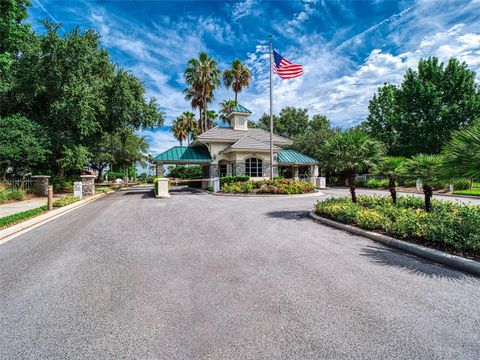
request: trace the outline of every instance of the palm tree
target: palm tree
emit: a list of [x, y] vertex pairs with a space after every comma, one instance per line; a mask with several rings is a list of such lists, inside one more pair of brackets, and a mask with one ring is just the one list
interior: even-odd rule
[[208, 104], [214, 99], [214, 91], [220, 84], [220, 77], [221, 73], [217, 66], [217, 62], [205, 53], [201, 52], [198, 59], [191, 59], [187, 64], [187, 68], [185, 72], [185, 78], [186, 82], [189, 86], [184, 92], [186, 96], [186, 99], [190, 101], [193, 109], [199, 108], [201, 112], [200, 123], [201, 133], [207, 130], [207, 112]]
[[222, 122], [227, 122], [227, 117], [233, 110], [236, 104], [235, 100], [228, 99], [224, 99], [220, 104], [220, 110], [219, 112], [220, 116], [220, 120], [224, 121]]
[[246, 87], [248, 87], [251, 81], [252, 76], [250, 71], [246, 65], [237, 59], [232, 61], [230, 69], [224, 70], [223, 74], [223, 78], [225, 85], [226, 89], [232, 88], [234, 92], [235, 96], [235, 104], [237, 104], [237, 99], [238, 93], [242, 91]]
[[357, 203], [356, 190], [356, 177], [357, 173], [376, 165], [380, 162], [385, 153], [385, 147], [383, 143], [358, 130], [350, 130], [343, 132], [338, 132], [330, 139], [326, 143], [323, 151], [328, 167], [334, 171], [346, 174], [347, 184], [350, 188], [352, 202]]
[[389, 181], [389, 190], [391, 194], [393, 204], [396, 204], [397, 196], [396, 191], [397, 181], [401, 173], [401, 167], [403, 163], [404, 163], [406, 159], [402, 157], [384, 157], [380, 163], [375, 166], [374, 171], [377, 174], [382, 175], [387, 177]]
[[180, 142], [180, 146], [182, 146], [183, 141], [187, 139], [188, 135], [188, 130], [185, 123], [184, 119], [180, 116], [172, 122], [172, 126], [171, 131], [172, 131], [175, 138]]
[[434, 182], [438, 182], [439, 169], [442, 163], [442, 157], [438, 155], [433, 155], [419, 154], [405, 161], [401, 168], [402, 176], [409, 180], [421, 180], [424, 194], [425, 204], [425, 209], [428, 213], [431, 208], [431, 199], [433, 195], [433, 190], [432, 186]]
[[447, 180], [453, 180], [470, 182], [473, 179], [480, 179], [480, 119], [478, 119], [471, 127], [454, 132], [451, 139], [444, 148], [444, 160], [441, 169], [441, 175]]
[[190, 141], [195, 138], [198, 134], [198, 124], [194, 113], [186, 111], [181, 114], [177, 119], [181, 119], [181, 121], [186, 132], [187, 133], [188, 145], [190, 145]]
[[218, 117], [217, 113], [213, 110], [208, 110], [206, 114], [206, 130], [208, 130], [216, 126], [215, 121]]

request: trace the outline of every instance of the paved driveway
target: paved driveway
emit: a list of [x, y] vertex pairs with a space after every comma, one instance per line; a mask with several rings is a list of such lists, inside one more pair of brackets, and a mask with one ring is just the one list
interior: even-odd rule
[[316, 224], [305, 216], [317, 199], [229, 198], [179, 192], [164, 200], [151, 198], [151, 189], [113, 193], [0, 246], [0, 359], [383, 359], [478, 359], [480, 354], [480, 279], [385, 247], [369, 240]]

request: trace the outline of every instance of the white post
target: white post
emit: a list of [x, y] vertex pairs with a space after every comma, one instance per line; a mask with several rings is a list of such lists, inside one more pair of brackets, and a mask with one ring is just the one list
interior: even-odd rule
[[216, 178], [213, 178], [213, 192], [215, 193], [220, 191], [220, 180], [217, 176]]
[[74, 196], [79, 197], [81, 200], [83, 195], [82, 182], [74, 182]]

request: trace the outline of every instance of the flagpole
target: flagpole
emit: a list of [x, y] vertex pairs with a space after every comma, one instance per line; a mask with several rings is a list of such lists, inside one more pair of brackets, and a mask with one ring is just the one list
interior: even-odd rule
[[272, 101], [272, 48], [272, 35], [269, 35], [269, 48], [270, 70], [270, 176], [273, 181], [274, 174], [273, 171], [274, 167], [273, 162], [274, 158], [273, 151], [273, 122]]

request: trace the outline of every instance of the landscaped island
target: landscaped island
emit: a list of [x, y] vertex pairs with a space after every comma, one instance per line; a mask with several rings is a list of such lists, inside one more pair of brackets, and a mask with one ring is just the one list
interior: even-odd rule
[[399, 197], [396, 204], [392, 203], [391, 199], [387, 197], [380, 197], [358, 196], [357, 203], [353, 203], [350, 198], [334, 198], [319, 202], [315, 206], [315, 210], [318, 215], [341, 222], [355, 225], [361, 228], [381, 232], [412, 242], [418, 243], [452, 253], [457, 255], [480, 259], [480, 206], [456, 204], [452, 202], [433, 200], [430, 212], [424, 211], [424, 204], [422, 199], [414, 196]]
[[313, 184], [306, 182], [292, 179], [274, 178], [275, 179], [252, 180], [247, 176], [228, 176], [221, 179], [221, 192], [228, 193], [262, 194], [286, 194], [290, 195], [295, 194], [302, 194], [316, 191]]

